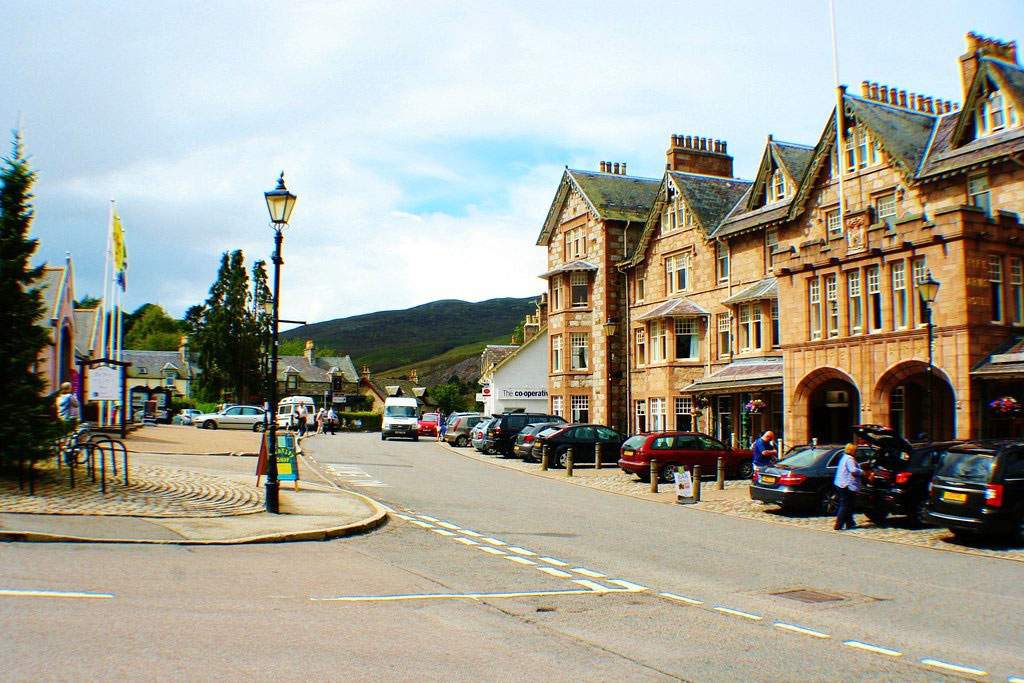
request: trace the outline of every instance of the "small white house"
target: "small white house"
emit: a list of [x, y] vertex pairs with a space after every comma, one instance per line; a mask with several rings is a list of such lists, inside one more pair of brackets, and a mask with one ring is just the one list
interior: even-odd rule
[[548, 336], [546, 326], [511, 353], [484, 370], [480, 382], [483, 387], [483, 412], [487, 415], [519, 409], [529, 412], [549, 413], [549, 405], [547, 385], [548, 377], [547, 354]]

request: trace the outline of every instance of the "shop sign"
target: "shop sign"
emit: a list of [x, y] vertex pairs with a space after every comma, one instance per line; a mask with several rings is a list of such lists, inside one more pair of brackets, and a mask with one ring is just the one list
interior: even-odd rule
[[512, 399], [544, 399], [548, 398], [548, 392], [546, 387], [521, 387], [517, 388], [514, 387], [510, 388], [504, 388], [500, 390], [500, 398], [505, 400]]

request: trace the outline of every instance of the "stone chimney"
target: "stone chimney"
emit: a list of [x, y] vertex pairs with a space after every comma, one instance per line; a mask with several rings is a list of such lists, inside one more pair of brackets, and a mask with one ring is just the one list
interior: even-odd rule
[[540, 325], [543, 326], [547, 324], [548, 314], [548, 293], [544, 291], [536, 301], [536, 314], [540, 322]]
[[727, 145], [725, 141], [694, 136], [672, 135], [670, 139], [670, 146], [666, 153], [666, 170], [695, 173], [729, 178], [733, 177], [733, 158], [727, 154]]
[[408, 374], [408, 381], [413, 384], [418, 384], [418, 374], [416, 369], [411, 369]]
[[305, 346], [304, 355], [307, 361], [311, 365], [315, 365], [315, 348], [313, 340], [310, 339], [306, 341]]
[[627, 166], [626, 162], [619, 162], [601, 161], [599, 164], [599, 169], [601, 173], [605, 173], [625, 176]]
[[369, 382], [371, 375], [371, 371], [368, 365], [364, 365], [361, 367], [360, 374], [361, 378]]
[[188, 354], [188, 336], [182, 335], [179, 340], [179, 355], [183, 363], [189, 363]]
[[928, 114], [942, 114], [957, 110], [959, 105], [950, 101], [938, 99], [915, 93], [889, 86], [867, 81], [861, 81], [861, 98], [868, 100], [875, 101], [897, 107]]
[[1016, 41], [1005, 42], [983, 36], [970, 31], [965, 37], [966, 41], [966, 52], [959, 58], [961, 70], [962, 93], [965, 99], [969, 88], [979, 68], [979, 61], [981, 56], [988, 56], [1012, 63], [1017, 64]]

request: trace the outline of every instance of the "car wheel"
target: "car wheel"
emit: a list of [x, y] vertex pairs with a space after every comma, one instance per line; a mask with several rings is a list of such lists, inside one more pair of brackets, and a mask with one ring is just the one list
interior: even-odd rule
[[556, 453], [555, 462], [555, 466], [559, 468], [567, 468], [568, 460], [568, 449], [561, 449]]
[[659, 471], [659, 482], [664, 483], [674, 483], [674, 474], [676, 470], [676, 465], [670, 464], [666, 464], [661, 467]]
[[387, 436], [383, 433], [381, 435], [381, 439], [382, 441], [386, 441], [387, 440]]
[[913, 510], [910, 516], [911, 521], [914, 526], [921, 528], [931, 526], [931, 525], [927, 517], [927, 498], [923, 498], [913, 506]]
[[217, 426], [216, 422], [212, 420], [208, 420], [203, 423], [203, 429], [209, 429], [216, 430]]
[[950, 529], [955, 541], [962, 544], [970, 544], [976, 542], [978, 538], [977, 534], [972, 531], [960, 529]]
[[650, 484], [650, 475], [649, 470], [644, 472], [637, 474], [641, 482]]
[[412, 438], [412, 439], [414, 442], [418, 442], [419, 438], [419, 436], [418, 435], [414, 435]]
[[830, 516], [835, 516], [838, 505], [838, 493], [833, 487], [827, 487], [821, 491], [819, 497], [818, 510], [821, 515]]
[[456, 438], [455, 443], [457, 447], [465, 447], [469, 444], [469, 439], [465, 435], [461, 435]]
[[259, 432], [263, 432], [265, 428], [265, 427], [264, 423], [260, 422], [259, 423], [255, 423], [253, 426], [253, 431], [258, 433]]
[[743, 461], [739, 467], [739, 479], [751, 479], [753, 474], [753, 468], [752, 461]]
[[870, 510], [865, 513], [868, 519], [877, 526], [885, 526], [888, 518], [888, 512], [880, 510]]

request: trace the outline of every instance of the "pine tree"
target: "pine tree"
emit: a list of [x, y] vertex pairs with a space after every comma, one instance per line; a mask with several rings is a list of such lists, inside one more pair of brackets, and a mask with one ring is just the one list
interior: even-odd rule
[[3, 168], [0, 172], [0, 301], [5, 302], [0, 311], [0, 376], [0, 448], [0, 463], [7, 465], [34, 461], [47, 457], [52, 440], [66, 431], [66, 426], [52, 415], [53, 397], [44, 395], [44, 379], [32, 370], [41, 352], [51, 342], [46, 329], [36, 323], [44, 317], [42, 295], [37, 285], [43, 267], [31, 267], [30, 260], [38, 246], [38, 241], [29, 237], [33, 217], [31, 188], [36, 178], [25, 157], [20, 137], [16, 134], [11, 157], [3, 160]]
[[270, 289], [265, 260], [259, 260], [253, 263], [252, 272], [253, 293], [252, 300], [252, 316], [254, 327], [253, 334], [259, 350], [258, 359], [258, 386], [268, 397], [270, 392], [269, 361], [272, 339], [272, 313], [267, 312], [268, 305], [272, 302], [273, 295]]

